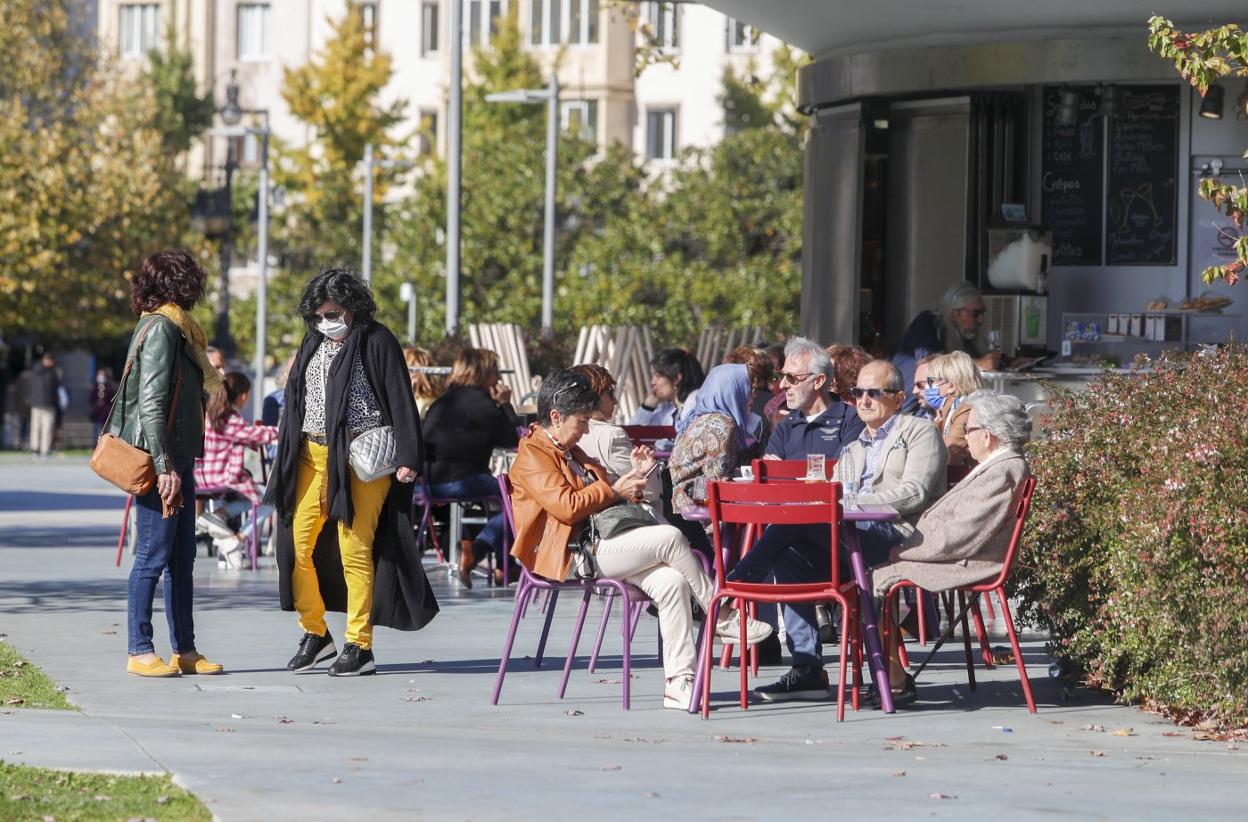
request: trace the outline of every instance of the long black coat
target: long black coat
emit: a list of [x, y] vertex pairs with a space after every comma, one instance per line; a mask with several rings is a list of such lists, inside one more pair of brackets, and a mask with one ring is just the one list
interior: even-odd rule
[[[337, 537], [337, 522], [354, 518], [350, 494], [349, 442], [345, 408], [353, 359], [358, 352], [368, 381], [381, 406], [384, 424], [393, 426], [398, 447], [398, 464], [419, 470], [424, 461], [420, 423], [410, 388], [410, 381], [400, 345], [388, 328], [375, 322], [353, 327], [328, 373], [326, 424], [329, 451], [327, 468], [329, 519], [320, 534], [313, 555], [324, 605], [328, 611], [346, 612], [347, 592]], [[371, 624], [409, 631], [420, 629], [435, 616], [439, 608], [422, 566], [410, 517], [412, 485], [394, 481], [379, 516], [373, 545], [374, 591]], [[281, 609], [294, 611], [292, 576], [294, 565], [292, 523], [303, 419], [307, 366], [324, 337], [309, 331], [302, 342], [287, 382], [285, 412], [280, 428], [278, 453], [265, 499], [278, 510], [277, 547]]]

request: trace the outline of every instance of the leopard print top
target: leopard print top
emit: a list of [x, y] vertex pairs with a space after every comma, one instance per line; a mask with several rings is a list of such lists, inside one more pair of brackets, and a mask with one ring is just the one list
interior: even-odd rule
[[[326, 408], [325, 397], [326, 376], [335, 357], [343, 345], [325, 338], [311, 359], [307, 371], [305, 385], [305, 409], [302, 431], [308, 433], [324, 433]], [[352, 368], [347, 408], [347, 423], [350, 434], [357, 434], [384, 425], [379, 403], [370, 386], [364, 371], [361, 358], [357, 352]]]

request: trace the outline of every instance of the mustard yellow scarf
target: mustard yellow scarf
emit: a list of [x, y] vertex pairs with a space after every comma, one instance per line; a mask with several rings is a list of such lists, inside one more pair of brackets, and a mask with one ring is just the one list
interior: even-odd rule
[[203, 388], [206, 393], [211, 394], [223, 383], [223, 377], [208, 360], [206, 350], [207, 339], [204, 331], [188, 312], [173, 303], [167, 303], [152, 312], [144, 312], [143, 316], [156, 315], [164, 316], [176, 325], [188, 343], [194, 360], [203, 374]]

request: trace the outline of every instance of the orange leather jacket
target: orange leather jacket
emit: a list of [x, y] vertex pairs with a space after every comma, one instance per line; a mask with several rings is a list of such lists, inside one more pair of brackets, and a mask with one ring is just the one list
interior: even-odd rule
[[568, 463], [564, 454], [545, 433], [534, 427], [521, 440], [510, 473], [513, 489], [512, 504], [517, 534], [510, 553], [533, 573], [552, 580], [564, 581], [569, 573], [571, 560], [568, 544], [576, 525], [591, 515], [618, 501], [604, 470], [576, 446], [571, 449], [571, 456], [597, 480], [587, 486]]

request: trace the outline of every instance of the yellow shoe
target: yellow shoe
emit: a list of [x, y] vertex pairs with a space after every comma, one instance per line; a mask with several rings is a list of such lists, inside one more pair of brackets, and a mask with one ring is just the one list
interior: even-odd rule
[[178, 667], [167, 664], [159, 656], [149, 662], [140, 662], [131, 656], [127, 664], [127, 672], [138, 676], [164, 678], [181, 676]]
[[170, 657], [170, 665], [180, 670], [181, 674], [213, 675], [222, 673], [223, 665], [210, 662], [200, 654], [195, 651], [190, 654], [182, 655], [175, 653]]

